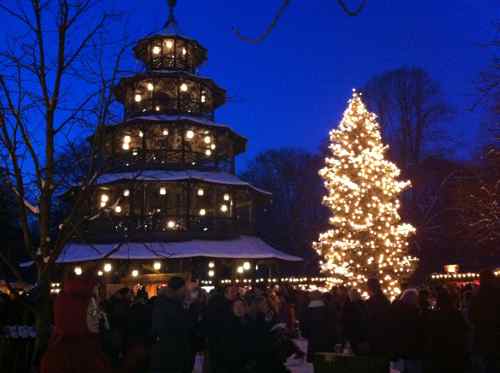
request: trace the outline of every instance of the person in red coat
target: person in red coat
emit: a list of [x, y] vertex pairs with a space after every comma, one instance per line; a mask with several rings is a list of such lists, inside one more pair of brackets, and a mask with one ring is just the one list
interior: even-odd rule
[[97, 284], [95, 280], [79, 277], [68, 279], [64, 284], [63, 291], [57, 298], [54, 305], [54, 330], [47, 350], [42, 358], [41, 365], [41, 373], [108, 373], [112, 371], [111, 366], [101, 349], [99, 338], [99, 322], [103, 315], [97, 305]]

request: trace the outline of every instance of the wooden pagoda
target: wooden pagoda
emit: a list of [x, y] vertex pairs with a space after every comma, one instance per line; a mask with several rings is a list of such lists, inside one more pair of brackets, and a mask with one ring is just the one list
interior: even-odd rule
[[65, 249], [58, 261], [78, 274], [90, 267], [90, 262], [99, 263], [98, 274], [109, 278], [113, 282], [140, 281], [149, 282], [164, 278], [166, 272], [194, 272], [200, 277], [235, 276], [242, 272], [265, 266], [266, 262], [275, 260], [296, 261], [301, 259], [283, 253], [271, 247], [255, 236], [255, 217], [258, 209], [263, 208], [270, 198], [270, 194], [239, 179], [235, 174], [235, 157], [245, 151], [247, 140], [227, 126], [215, 123], [215, 111], [226, 101], [226, 92], [213, 81], [198, 74], [198, 67], [207, 60], [207, 50], [196, 41], [178, 34], [173, 13], [175, 2], [171, 1], [170, 16], [164, 31], [140, 40], [134, 48], [135, 57], [145, 66], [143, 72], [121, 80], [115, 90], [116, 97], [124, 106], [124, 121], [118, 124], [105, 126], [101, 141], [100, 159], [106, 172], [98, 177], [92, 188], [85, 216], [91, 216], [78, 236]]

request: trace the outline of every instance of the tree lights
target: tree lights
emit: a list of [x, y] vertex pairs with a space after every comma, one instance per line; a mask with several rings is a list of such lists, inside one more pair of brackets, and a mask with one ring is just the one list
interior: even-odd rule
[[402, 223], [398, 211], [400, 205], [398, 197], [401, 192], [410, 186], [410, 181], [397, 181], [400, 171], [395, 164], [383, 158], [388, 146], [383, 145], [379, 127], [375, 114], [368, 112], [359, 95], [355, 91], [338, 129], [330, 131], [330, 146], [331, 156], [326, 158], [324, 168], [320, 170], [327, 193], [323, 199], [323, 204], [331, 210], [332, 216], [329, 221], [331, 228], [320, 235], [318, 241], [312, 245], [323, 258], [321, 265], [323, 271], [329, 273], [346, 285], [360, 290], [366, 296], [366, 283], [369, 277], [378, 277], [387, 296], [394, 297], [401, 292], [400, 281], [415, 270], [416, 259], [408, 255], [408, 237], [416, 231], [410, 224]]

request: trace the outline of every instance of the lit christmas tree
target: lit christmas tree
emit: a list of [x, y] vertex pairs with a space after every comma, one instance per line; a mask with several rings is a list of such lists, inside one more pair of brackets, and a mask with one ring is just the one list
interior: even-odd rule
[[314, 249], [324, 258], [321, 262], [322, 271], [330, 273], [338, 281], [349, 287], [357, 288], [366, 297], [366, 281], [372, 277], [378, 278], [386, 295], [393, 298], [400, 293], [400, 281], [414, 271], [418, 259], [408, 255], [408, 237], [415, 232], [414, 226], [402, 222], [398, 211], [400, 204], [398, 197], [401, 192], [410, 186], [410, 181], [397, 181], [400, 171], [396, 165], [383, 158], [387, 148], [382, 142], [380, 130], [375, 114], [369, 112], [362, 101], [360, 95], [354, 91], [353, 96], [338, 128], [330, 132], [330, 146], [331, 156], [326, 158], [324, 168], [319, 171], [324, 180], [327, 193], [322, 202], [333, 212], [329, 221], [331, 228], [320, 236], [318, 242], [314, 242]]

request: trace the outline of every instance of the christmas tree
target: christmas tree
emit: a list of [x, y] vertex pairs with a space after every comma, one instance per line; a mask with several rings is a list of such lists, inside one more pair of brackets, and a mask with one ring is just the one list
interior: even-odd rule
[[319, 240], [314, 243], [314, 248], [323, 259], [321, 263], [322, 271], [327, 272], [339, 283], [359, 290], [365, 297], [367, 280], [373, 277], [378, 278], [386, 295], [393, 298], [400, 293], [400, 281], [415, 270], [416, 258], [408, 256], [408, 237], [416, 231], [410, 224], [402, 223], [398, 211], [400, 203], [398, 198], [401, 192], [410, 186], [410, 181], [399, 181], [400, 169], [384, 157], [388, 147], [383, 144], [379, 125], [374, 114], [367, 110], [359, 94], [354, 91], [353, 96], [338, 128], [330, 132], [330, 156], [326, 158], [324, 168], [320, 170], [327, 193], [323, 199], [323, 204], [331, 210], [333, 216], [329, 219], [330, 229], [320, 235]]

